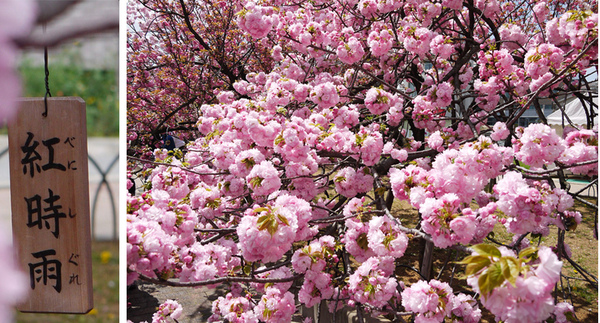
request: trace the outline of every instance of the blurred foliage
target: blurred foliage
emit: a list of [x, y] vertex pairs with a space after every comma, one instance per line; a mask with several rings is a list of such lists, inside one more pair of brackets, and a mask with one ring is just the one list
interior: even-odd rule
[[[63, 64], [49, 64], [49, 84], [50, 92], [53, 97], [70, 96], [78, 96], [85, 100], [87, 115], [87, 128], [88, 136], [118, 136], [119, 126], [118, 86], [117, 81], [118, 75], [115, 70], [85, 69], [79, 66]], [[23, 61], [19, 68], [22, 80], [24, 97], [43, 97], [46, 92], [44, 78], [45, 74], [43, 66], [34, 65], [27, 61]]]

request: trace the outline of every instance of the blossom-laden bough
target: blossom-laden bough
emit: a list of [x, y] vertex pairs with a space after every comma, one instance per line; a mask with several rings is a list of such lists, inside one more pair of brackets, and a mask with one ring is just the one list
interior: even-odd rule
[[[573, 210], [575, 198], [597, 207], [566, 188], [565, 173], [597, 177], [597, 109], [593, 87], [597, 74], [597, 4], [530, 1], [389, 1], [385, 0], [291, 1], [162, 1], [131, 2], [128, 9], [128, 95], [129, 189], [136, 183], [139, 193], [128, 196], [127, 233], [128, 284], [138, 279], [174, 286], [228, 286], [228, 292], [213, 303], [211, 321], [246, 322], [289, 322], [299, 303], [309, 308], [324, 301], [334, 316], [344, 307], [355, 307], [359, 316], [384, 314], [401, 322], [412, 316], [416, 322], [479, 321], [483, 306], [504, 323], [576, 320], [572, 304], [557, 302], [552, 293], [560, 278], [563, 262], [578, 265], [570, 258], [564, 234], [588, 215]], [[431, 277], [431, 248], [463, 251], [466, 280], [473, 291], [454, 291], [449, 283]], [[546, 124], [541, 104], [552, 101], [559, 110], [567, 98], [581, 101], [588, 117], [585, 125], [570, 124], [573, 130], [563, 137]], [[158, 138], [167, 131], [189, 141], [183, 150], [165, 150]], [[424, 240], [422, 267], [413, 269], [406, 261], [406, 249]], [[419, 216], [419, 224], [413, 228], [394, 210], [403, 199]], [[556, 247], [530, 245], [527, 235], [546, 236], [557, 230], [559, 241]], [[515, 237], [512, 244], [498, 246], [491, 232], [496, 227]], [[528, 108], [537, 112], [540, 123], [517, 126]], [[423, 279], [411, 284], [397, 270], [409, 266]], [[597, 286], [597, 278], [578, 267], [588, 282]]]

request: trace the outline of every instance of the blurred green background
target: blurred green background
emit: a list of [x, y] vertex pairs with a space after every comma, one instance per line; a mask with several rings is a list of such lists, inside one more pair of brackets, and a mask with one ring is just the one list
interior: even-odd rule
[[[88, 136], [114, 137], [118, 136], [119, 125], [118, 84], [118, 74], [116, 70], [86, 69], [76, 64], [55, 63], [57, 64], [49, 64], [49, 88], [53, 97], [70, 96], [78, 96], [85, 100], [86, 106]], [[18, 68], [22, 79], [23, 89], [22, 97], [43, 97], [46, 92], [45, 87], [45, 74], [44, 67], [34, 64], [28, 60], [23, 60]]]

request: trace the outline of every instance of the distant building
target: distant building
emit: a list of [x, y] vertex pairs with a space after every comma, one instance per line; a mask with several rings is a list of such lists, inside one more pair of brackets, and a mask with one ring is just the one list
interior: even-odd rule
[[[532, 123], [538, 123], [541, 121], [536, 110], [533, 104], [529, 106], [529, 107], [518, 120], [518, 126], [525, 127]], [[548, 101], [548, 102], [540, 104], [540, 107], [546, 117], [552, 113], [555, 109], [554, 105], [551, 100], [541, 100], [544, 101]]]

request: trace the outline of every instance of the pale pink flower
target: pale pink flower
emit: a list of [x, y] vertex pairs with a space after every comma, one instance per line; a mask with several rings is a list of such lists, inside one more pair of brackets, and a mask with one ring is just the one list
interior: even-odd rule
[[365, 99], [365, 105], [369, 111], [373, 114], [377, 115], [381, 114], [385, 112], [392, 106], [396, 105], [398, 98], [390, 93], [380, 89], [375, 88], [371, 88], [366, 94]]
[[315, 103], [321, 108], [330, 108], [336, 105], [340, 101], [340, 97], [338, 93], [337, 87], [331, 82], [327, 82], [322, 84], [315, 86], [310, 94], [310, 99]]
[[237, 19], [238, 26], [243, 30], [255, 38], [261, 38], [266, 36], [271, 30], [275, 22], [274, 18], [268, 15], [269, 8], [257, 5], [253, 2], [248, 2], [245, 7], [240, 13]]
[[557, 323], [564, 323], [569, 322], [569, 321], [566, 316], [567, 312], [568, 313], [574, 314], [574, 309], [572, 305], [568, 303], [564, 302], [560, 303], [556, 304], [553, 314], [555, 315]]
[[415, 322], [442, 322], [452, 311], [452, 301], [453, 295], [452, 290], [448, 284], [434, 279], [428, 282], [420, 280], [404, 290], [401, 294], [402, 300], [402, 304], [407, 311], [411, 311], [418, 314], [416, 318]]
[[20, 269], [15, 256], [14, 251], [9, 242], [6, 235], [2, 234], [0, 237], [0, 255], [2, 256], [3, 262], [0, 266], [0, 321], [5, 322], [12, 322], [13, 312], [14, 311], [12, 307], [17, 305], [21, 301], [25, 300], [29, 287], [29, 277], [24, 274]]
[[367, 304], [376, 307], [384, 307], [391, 298], [399, 295], [396, 289], [397, 283], [395, 277], [390, 277], [384, 268], [389, 260], [380, 259], [379, 257], [372, 257], [367, 260], [349, 277], [348, 288], [352, 299], [357, 302]]
[[338, 46], [336, 50], [336, 53], [339, 59], [343, 62], [350, 65], [360, 61], [365, 53], [362, 45], [359, 40], [355, 37], [351, 37], [347, 43], [343, 43]]
[[490, 137], [495, 141], [499, 141], [505, 139], [509, 134], [510, 133], [505, 123], [501, 122], [496, 122], [493, 127], [493, 132]]
[[290, 322], [295, 309], [294, 295], [289, 292], [282, 293], [278, 288], [267, 288], [267, 290], [258, 303], [258, 305], [254, 308], [254, 312], [259, 319], [266, 322], [281, 323], [285, 323]]
[[152, 323], [166, 323], [171, 322], [180, 318], [182, 314], [182, 307], [177, 301], [169, 299], [159, 306], [158, 311], [153, 314]]
[[264, 161], [255, 165], [250, 172], [246, 177], [247, 184], [253, 191], [257, 195], [266, 196], [276, 191], [280, 188], [281, 184], [279, 173], [271, 161]]

